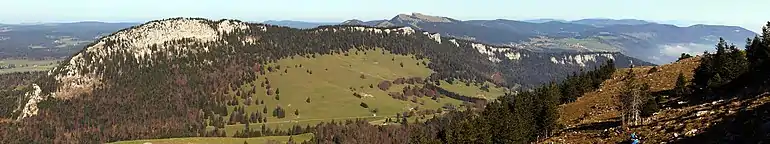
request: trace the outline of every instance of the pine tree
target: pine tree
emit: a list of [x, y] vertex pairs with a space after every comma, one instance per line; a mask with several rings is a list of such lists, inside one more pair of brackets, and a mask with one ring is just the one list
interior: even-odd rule
[[723, 83], [723, 79], [720, 75], [720, 74], [716, 73], [718, 74], [716, 74], [712, 77], [709, 80], [708, 86], [713, 88], [714, 87], [718, 87], [722, 85]]
[[[493, 143], [513, 143], [516, 139], [513, 133], [516, 129], [512, 124], [516, 122], [513, 121], [512, 114], [509, 109], [507, 103], [509, 102], [494, 101], [496, 102], [489, 103], [485, 109], [483, 114], [486, 118], [487, 125], [494, 128], [489, 131], [490, 135], [491, 133]], [[506, 99], [501, 99], [504, 101]]]
[[678, 59], [677, 62], [681, 60], [693, 57], [692, 55], [686, 53], [682, 53]]
[[745, 73], [748, 68], [748, 64], [744, 51], [740, 50], [734, 45], [730, 45], [728, 49], [729, 51], [727, 57], [730, 60], [726, 61], [728, 62], [726, 66], [729, 70], [728, 75], [730, 76], [726, 77], [730, 80], [737, 78], [741, 74]]
[[633, 69], [630, 69], [626, 76], [625, 81], [620, 97], [621, 117], [624, 128], [628, 124], [633, 125], [637, 124], [640, 117], [641, 109], [644, 103], [647, 99], [645, 90], [649, 88], [645, 88], [644, 84], [640, 84], [636, 78], [634, 72], [633, 74]]
[[679, 74], [677, 78], [676, 84], [673, 90], [675, 95], [680, 97], [683, 96], [687, 94], [687, 89], [686, 84], [687, 86], [687, 80], [684, 75], [683, 73], [679, 73]]
[[539, 96], [542, 98], [540, 106], [542, 107], [538, 116], [542, 116], [537, 120], [539, 120], [538, 124], [539, 130], [543, 130], [544, 136], [549, 137], [551, 132], [556, 129], [557, 121], [559, 119], [558, 106], [560, 103], [560, 99], [561, 93], [560, 89], [557, 84], [552, 83], [545, 88], [543, 95]]

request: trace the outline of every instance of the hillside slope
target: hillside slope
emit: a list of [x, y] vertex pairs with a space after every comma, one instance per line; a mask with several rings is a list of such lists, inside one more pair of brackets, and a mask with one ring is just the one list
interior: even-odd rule
[[[766, 118], [768, 107], [770, 103], [770, 94], [766, 93], [753, 98], [745, 99], [732, 99], [709, 102], [701, 104], [688, 104], [672, 97], [667, 96], [665, 91], [673, 89], [678, 74], [682, 73], [688, 78], [692, 78], [694, 69], [698, 66], [700, 57], [696, 57], [657, 67], [658, 72], [650, 72], [651, 67], [638, 67], [631, 69], [623, 69], [616, 72], [612, 79], [605, 81], [600, 89], [586, 94], [573, 103], [566, 104], [561, 106], [561, 123], [566, 126], [558, 135], [540, 142], [546, 143], [550, 142], [565, 143], [615, 143], [627, 141], [632, 132], [640, 136], [643, 143], [656, 143], [663, 142], [686, 143], [737, 142], [743, 139], [747, 141], [757, 141], [757, 137], [761, 140], [762, 136], [743, 133], [743, 138], [736, 134], [741, 130], [722, 133], [730, 126], [734, 127], [742, 124], [733, 124], [733, 122], [749, 122], [747, 118], [759, 120]], [[633, 126], [628, 130], [621, 130], [618, 106], [618, 96], [624, 83], [623, 78], [629, 70], [633, 70], [637, 78], [651, 85], [651, 91], [655, 94], [661, 94], [667, 99], [662, 106], [661, 111], [649, 117], [643, 119], [641, 125]], [[721, 139], [721, 136], [730, 135], [732, 134], [737, 137]], [[757, 126], [764, 123], [750, 123]], [[713, 135], [710, 139], [708, 135]]]
[[[197, 18], [174, 18], [153, 21], [116, 32], [89, 45], [30, 85], [24, 95], [17, 95], [15, 109], [9, 115], [17, 121], [2, 124], [0, 134], [14, 139], [3, 139], [2, 143], [48, 143], [80, 141], [85, 143], [140, 139], [200, 136], [235, 136], [241, 130], [259, 125], [276, 130], [263, 131], [262, 136], [297, 134], [304, 130], [292, 127], [296, 124], [311, 124], [329, 120], [352, 118], [383, 118], [403, 111], [434, 112], [445, 105], [493, 98], [506, 91], [496, 86], [514, 86], [531, 87], [544, 81], [542, 76], [565, 76], [583, 69], [590, 69], [612, 59], [619, 67], [640, 61], [614, 53], [561, 53], [544, 55], [510, 47], [503, 47], [445, 37], [404, 27], [381, 28], [358, 26], [326, 26], [304, 30], [232, 20], [215, 21]], [[488, 89], [486, 93], [478, 93], [446, 84]], [[38, 134], [41, 130], [54, 133]]]

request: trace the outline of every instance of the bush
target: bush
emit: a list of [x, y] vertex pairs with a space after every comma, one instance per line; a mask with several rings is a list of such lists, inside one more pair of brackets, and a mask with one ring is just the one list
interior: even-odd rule
[[390, 88], [391, 84], [391, 82], [386, 80], [387, 81], [383, 81], [378, 84], [378, 88], [384, 91], [386, 91]]
[[657, 102], [656, 99], [652, 98], [645, 102], [641, 111], [641, 115], [644, 117], [652, 116], [652, 114], [657, 112], [659, 111], [659, 107]]
[[684, 53], [682, 53], [678, 59], [677, 62], [681, 60], [693, 57], [692, 55]]
[[647, 72], [648, 74], [651, 73], [658, 72], [659, 71], [658, 67], [654, 67], [652, 68]]

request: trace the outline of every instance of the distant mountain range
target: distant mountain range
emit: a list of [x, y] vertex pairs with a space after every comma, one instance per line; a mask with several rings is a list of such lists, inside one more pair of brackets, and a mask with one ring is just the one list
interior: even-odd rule
[[274, 25], [285, 26], [295, 28], [304, 29], [313, 28], [324, 25], [334, 25], [339, 23], [333, 22], [307, 22], [301, 21], [283, 20], [269, 20], [262, 22], [262, 23]]
[[[333, 22], [311, 22], [287, 20], [269, 20], [261, 23], [303, 29], [307, 29], [325, 25], [360, 25], [376, 27], [387, 27], [406, 26], [419, 30], [456, 38], [492, 44], [526, 49], [537, 52], [553, 53], [558, 52], [618, 52], [650, 62], [658, 64], [668, 63], [675, 60], [682, 53], [698, 54], [712, 49], [719, 37], [742, 47], [747, 37], [752, 37], [757, 34], [742, 27], [714, 25], [695, 25], [684, 27], [642, 20], [628, 19], [586, 19], [569, 21], [556, 19], [512, 20], [501, 19], [489, 20], [459, 20], [447, 17], [433, 16], [417, 13], [410, 14], [400, 14], [389, 19], [365, 21], [353, 19], [339, 23]], [[137, 23], [118, 23], [81, 22], [75, 23], [40, 24], [28, 25], [0, 25], [0, 58], [17, 57], [57, 57], [62, 58], [70, 55], [89, 42], [105, 34], [139, 24]]]
[[400, 14], [387, 21], [380, 20], [376, 21], [353, 23], [341, 23], [349, 25], [357, 25], [361, 24], [380, 27], [385, 26], [409, 26], [414, 28], [459, 38], [482, 42], [523, 48], [541, 52], [602, 51], [618, 52], [647, 61], [659, 64], [672, 62], [682, 53], [700, 53], [706, 50], [710, 50], [720, 37], [741, 47], [747, 38], [757, 34], [742, 27], [714, 25], [695, 25], [687, 27], [681, 27], [641, 20], [625, 19], [618, 20], [608, 19], [588, 19], [569, 21], [554, 19], [544, 19], [521, 21], [500, 19], [492, 20], [473, 20], [463, 21], [450, 18], [414, 13], [410, 15]]
[[[629, 19], [584, 19], [571, 21], [556, 19], [512, 20], [501, 19], [489, 20], [459, 20], [446, 17], [425, 15], [418, 13], [411, 14], [400, 14], [390, 19], [382, 20], [363, 21], [354, 19], [345, 21], [339, 24], [346, 25], [362, 25], [378, 27], [408, 26], [420, 30], [437, 33], [447, 36], [463, 39], [507, 46], [518, 47], [540, 52], [604, 51], [613, 52], [618, 52], [647, 61], [659, 64], [672, 62], [682, 53], [698, 54], [708, 50], [712, 50], [714, 45], [720, 37], [743, 48], [746, 38], [751, 37], [757, 34], [743, 27], [715, 25], [704, 25], [700, 24], [684, 27], [643, 20]], [[283, 24], [291, 27], [292, 24]], [[324, 25], [317, 22], [316, 25]]]
[[64, 58], [70, 56], [81, 49], [87, 44], [101, 37], [109, 34], [121, 29], [131, 27], [140, 23], [115, 23], [93, 22], [76, 22], [74, 23], [56, 23], [34, 24], [0, 24], [0, 59], [9, 58]]

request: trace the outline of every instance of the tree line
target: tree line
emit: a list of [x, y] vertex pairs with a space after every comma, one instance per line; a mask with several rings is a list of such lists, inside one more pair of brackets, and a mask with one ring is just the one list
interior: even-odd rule
[[715, 51], [712, 53], [704, 52], [702, 56], [700, 65], [696, 68], [694, 77], [688, 91], [691, 92], [691, 98], [697, 100], [707, 100], [725, 98], [737, 96], [755, 95], [759, 92], [767, 90], [770, 70], [770, 30], [767, 30], [770, 26], [769, 22], [762, 30], [761, 36], [757, 36], [747, 39], [745, 50], [740, 50], [733, 44], [728, 44], [722, 39], [717, 43]]

